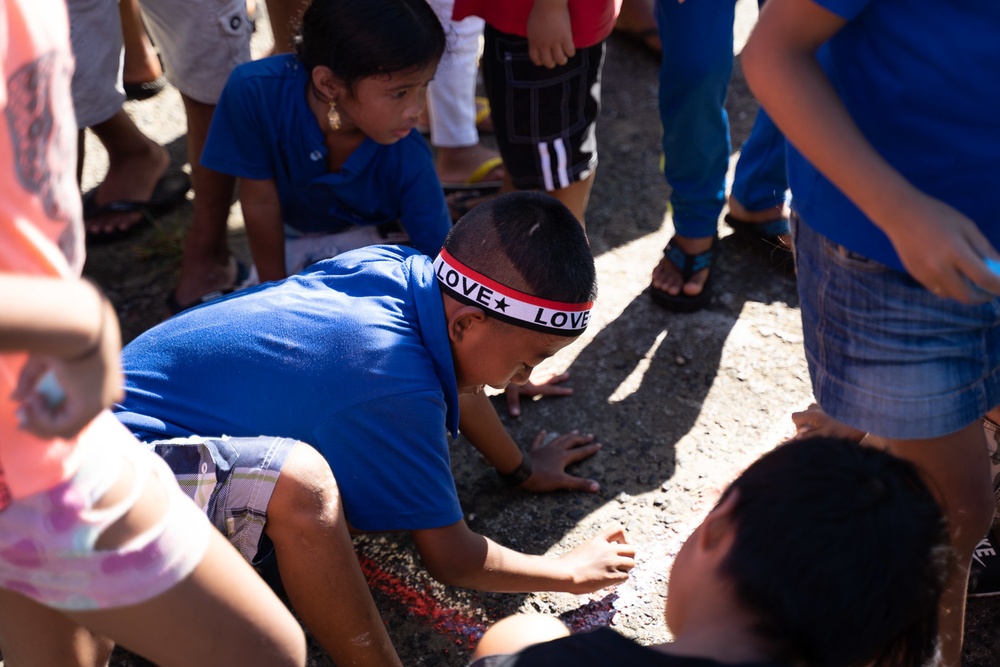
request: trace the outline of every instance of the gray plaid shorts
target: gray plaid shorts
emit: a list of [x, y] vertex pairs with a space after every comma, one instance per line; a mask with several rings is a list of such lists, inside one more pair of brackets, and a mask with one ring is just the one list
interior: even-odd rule
[[213, 525], [228, 538], [246, 560], [253, 564], [259, 563], [274, 549], [263, 531], [267, 517], [267, 507], [288, 453], [299, 441], [293, 439], [265, 436], [208, 438], [193, 436], [147, 443], [152, 450], [166, 461], [181, 488], [206, 514]]

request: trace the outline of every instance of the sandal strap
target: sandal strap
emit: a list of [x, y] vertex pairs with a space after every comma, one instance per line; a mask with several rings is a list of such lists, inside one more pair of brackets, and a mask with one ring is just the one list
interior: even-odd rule
[[707, 250], [700, 253], [692, 254], [685, 253], [679, 246], [674, 244], [674, 239], [671, 239], [664, 251], [664, 256], [679, 270], [684, 281], [688, 281], [696, 272], [711, 267], [714, 261], [717, 243], [713, 240], [712, 246]]
[[759, 235], [766, 238], [770, 238], [790, 234], [790, 227], [788, 219], [784, 218], [774, 220], [763, 223], [756, 223], [755, 226], [759, 228], [757, 231]]

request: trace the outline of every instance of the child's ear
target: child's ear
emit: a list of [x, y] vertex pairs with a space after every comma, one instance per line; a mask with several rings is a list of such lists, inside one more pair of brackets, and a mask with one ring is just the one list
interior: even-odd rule
[[319, 94], [324, 101], [332, 100], [337, 101], [345, 94], [345, 87], [339, 78], [334, 74], [330, 68], [322, 65], [315, 66], [311, 73], [311, 81], [314, 88]]
[[735, 527], [735, 522], [733, 516], [737, 502], [739, 493], [738, 489], [731, 488], [715, 508], [711, 511], [702, 524], [702, 530], [699, 536], [699, 547], [705, 551], [711, 551], [721, 548], [727, 553], [731, 544]]
[[475, 327], [481, 326], [485, 325], [486, 315], [482, 309], [474, 306], [465, 305], [452, 312], [448, 319], [448, 332], [450, 340], [454, 343], [462, 342]]

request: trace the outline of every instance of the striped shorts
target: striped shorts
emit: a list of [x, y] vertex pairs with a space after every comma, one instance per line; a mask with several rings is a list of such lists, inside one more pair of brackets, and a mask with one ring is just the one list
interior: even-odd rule
[[600, 109], [600, 86], [605, 50], [604, 42], [581, 49], [564, 65], [549, 69], [531, 63], [526, 38], [501, 32], [487, 25], [484, 32], [485, 44], [482, 66], [498, 147], [513, 185], [519, 189], [543, 189], [550, 192], [588, 178], [597, 166], [596, 122]]

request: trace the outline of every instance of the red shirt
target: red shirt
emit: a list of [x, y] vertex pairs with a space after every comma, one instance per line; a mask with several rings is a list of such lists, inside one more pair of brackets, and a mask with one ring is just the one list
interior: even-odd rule
[[[495, 29], [505, 33], [526, 37], [528, 16], [534, 5], [534, 0], [455, 0], [452, 19], [457, 21], [470, 16], [478, 16]], [[578, 48], [585, 48], [600, 43], [610, 35], [621, 6], [621, 0], [568, 0], [568, 7], [572, 28], [574, 45]]]

